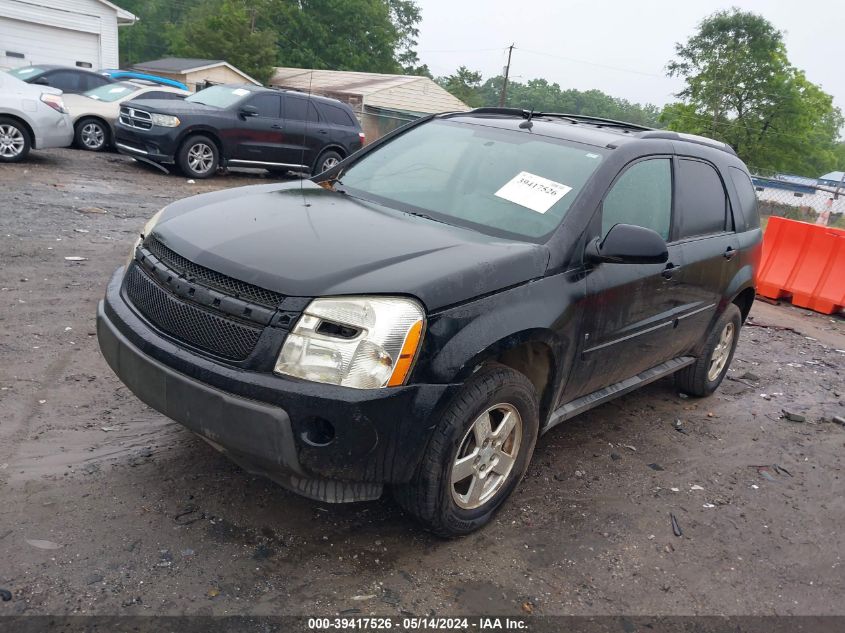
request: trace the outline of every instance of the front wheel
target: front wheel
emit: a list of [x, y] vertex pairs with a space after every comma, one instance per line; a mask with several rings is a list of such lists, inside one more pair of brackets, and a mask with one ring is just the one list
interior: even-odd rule
[[409, 483], [394, 487], [394, 495], [400, 505], [431, 531], [442, 536], [459, 536], [475, 531], [489, 522], [523, 477], [532, 456], [539, 429], [539, 419], [537, 395], [532, 384], [523, 374], [502, 365], [492, 365], [483, 368], [470, 378], [446, 410], [435, 430], [417, 472]]
[[675, 374], [675, 382], [680, 391], [692, 396], [702, 397], [711, 395], [719, 386], [727, 372], [733, 357], [737, 344], [742, 321], [740, 310], [735, 304], [729, 304], [707, 336], [702, 353], [693, 364], [686, 367]]
[[185, 175], [193, 178], [202, 179], [210, 177], [216, 173], [219, 163], [219, 152], [215, 143], [208, 137], [201, 135], [196, 135], [188, 138], [182, 145], [177, 156], [177, 163]]
[[75, 130], [75, 141], [77, 146], [82, 149], [97, 152], [102, 151], [109, 145], [109, 131], [108, 127], [103, 121], [92, 118], [86, 118], [77, 123]]

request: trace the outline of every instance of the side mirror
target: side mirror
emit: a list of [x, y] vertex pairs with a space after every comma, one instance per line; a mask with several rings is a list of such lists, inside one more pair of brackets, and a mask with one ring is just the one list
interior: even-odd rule
[[45, 78], [41, 77], [36, 79], [31, 83], [38, 85], [49, 86], [49, 81]]
[[245, 105], [240, 109], [240, 113], [245, 117], [255, 117], [259, 114], [258, 110], [255, 106], [249, 105]]
[[663, 263], [668, 262], [668, 252], [666, 243], [660, 235], [651, 229], [627, 224], [617, 224], [610, 229], [603, 240], [596, 240], [588, 245], [586, 252], [586, 260], [595, 263], [640, 264]]

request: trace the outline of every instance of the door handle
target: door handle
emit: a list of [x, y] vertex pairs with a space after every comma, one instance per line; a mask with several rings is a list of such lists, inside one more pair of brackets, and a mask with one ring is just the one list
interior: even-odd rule
[[277, 129], [279, 130], [283, 129], [283, 126], [280, 124], [274, 124], [270, 127], [273, 129]]
[[675, 266], [672, 262], [668, 262], [661, 274], [667, 280], [672, 278], [674, 274], [680, 270], [680, 266]]
[[324, 135], [328, 134], [328, 131], [324, 129], [320, 129], [319, 132], [319, 133]]
[[735, 255], [737, 251], [730, 246], [728, 246], [723, 255], [726, 260], [731, 260]]

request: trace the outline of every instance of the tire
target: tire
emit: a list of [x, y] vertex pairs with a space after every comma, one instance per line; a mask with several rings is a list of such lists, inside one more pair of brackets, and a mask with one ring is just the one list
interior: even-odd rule
[[108, 125], [99, 119], [89, 117], [81, 120], [75, 125], [75, 131], [74, 138], [76, 146], [81, 149], [89, 151], [99, 152], [108, 148], [110, 144], [110, 130]]
[[312, 176], [315, 176], [324, 172], [333, 167], [344, 158], [336, 151], [332, 150], [327, 150], [321, 153], [316, 162], [312, 171]]
[[197, 179], [204, 179], [213, 176], [216, 172], [219, 165], [219, 151], [216, 144], [209, 137], [202, 135], [194, 135], [186, 139], [177, 153], [177, 164], [185, 175]]
[[31, 148], [31, 142], [29, 131], [25, 128], [23, 124], [13, 118], [0, 116], [0, 162], [7, 163], [17, 162], [22, 160], [28, 155]]
[[[532, 456], [539, 429], [539, 411], [537, 395], [532, 384], [523, 374], [502, 365], [491, 365], [483, 368], [470, 378], [449, 405], [437, 424], [418, 468], [410, 482], [393, 487], [394, 497], [402, 508], [435, 534], [446, 537], [465, 535], [479, 529], [489, 522], [523, 477]], [[488, 419], [492, 431], [502, 430], [498, 438], [490, 436], [494, 444], [478, 446], [477, 423], [492, 410]], [[459, 457], [464, 467], [460, 471], [469, 473], [465, 479], [453, 479], [453, 471]], [[506, 436], [503, 427], [505, 412], [515, 424]], [[512, 462], [500, 457], [503, 453], [512, 455]], [[506, 439], [497, 452], [496, 442]], [[473, 493], [480, 490], [481, 498]]]
[[[675, 383], [679, 390], [688, 395], [698, 397], [710, 396], [719, 386], [727, 372], [735, 352], [742, 323], [741, 312], [735, 304], [731, 303], [726, 308], [709, 333], [705, 341], [702, 353], [693, 364], [686, 367], [675, 374]], [[722, 337], [730, 337], [727, 341]]]

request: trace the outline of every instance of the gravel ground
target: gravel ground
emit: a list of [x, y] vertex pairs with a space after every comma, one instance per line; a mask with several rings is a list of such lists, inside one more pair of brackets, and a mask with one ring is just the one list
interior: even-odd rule
[[[0, 614], [503, 614], [845, 614], [843, 459], [845, 428], [828, 420], [845, 412], [845, 321], [794, 308], [756, 302], [727, 380], [713, 398], [682, 399], [666, 379], [576, 418], [541, 438], [529, 474], [491, 526], [474, 535], [450, 542], [434, 538], [412, 525], [391, 500], [337, 507], [309, 501], [244, 472], [190, 433], [143, 405], [115, 378], [99, 354], [94, 327], [95, 306], [112, 271], [126, 259], [132, 239], [148, 217], [170, 201], [211, 190], [269, 181], [261, 172], [233, 173], [192, 184], [177, 175], [166, 176], [118, 155], [59, 150], [34, 153], [27, 163], [0, 166], [0, 580], [13, 599], [0, 603]], [[803, 423], [781, 418], [783, 408], [807, 417]], [[674, 536], [669, 513], [676, 517], [683, 536]]]

